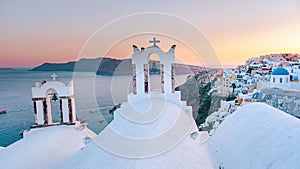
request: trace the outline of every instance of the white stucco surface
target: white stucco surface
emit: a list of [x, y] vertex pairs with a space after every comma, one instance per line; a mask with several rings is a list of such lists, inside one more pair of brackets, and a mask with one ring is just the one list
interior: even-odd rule
[[299, 144], [300, 138], [300, 120], [266, 104], [262, 103], [251, 103], [242, 107], [229, 116], [223, 121], [214, 134], [209, 140], [207, 146], [211, 149], [212, 159], [217, 164], [222, 164], [223, 168], [264, 169], [298, 169], [300, 165], [299, 156], [300, 158], [300, 148]]
[[85, 137], [95, 137], [95, 134], [88, 129], [82, 130], [74, 126], [53, 126], [51, 127], [33, 129], [25, 134], [25, 137], [0, 151], [0, 168], [3, 169], [53, 169], [55, 168], [71, 156], [76, 152], [80, 150], [84, 145]]

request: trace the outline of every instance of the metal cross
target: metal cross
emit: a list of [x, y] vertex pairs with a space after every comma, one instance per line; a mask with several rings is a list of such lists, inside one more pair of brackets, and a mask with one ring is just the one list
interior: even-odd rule
[[55, 81], [57, 76], [54, 72], [51, 76], [53, 80], [54, 81]]
[[149, 42], [149, 43], [153, 43], [153, 46], [156, 46], [156, 43], [160, 43], [160, 40], [156, 40], [155, 36], [152, 41], [151, 39]]

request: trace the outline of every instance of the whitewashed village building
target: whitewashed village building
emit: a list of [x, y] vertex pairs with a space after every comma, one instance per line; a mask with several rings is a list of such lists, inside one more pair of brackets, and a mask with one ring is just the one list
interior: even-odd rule
[[277, 68], [272, 72], [270, 82], [270, 87], [273, 88], [286, 89], [290, 88], [290, 75], [288, 71], [286, 69], [282, 68]]
[[299, 73], [297, 69], [290, 68], [286, 67], [281, 67], [274, 69], [271, 74], [271, 76], [269, 80], [264, 82], [263, 85], [263, 89], [277, 89], [289, 91], [300, 91], [300, 84], [298, 79], [299, 75]]

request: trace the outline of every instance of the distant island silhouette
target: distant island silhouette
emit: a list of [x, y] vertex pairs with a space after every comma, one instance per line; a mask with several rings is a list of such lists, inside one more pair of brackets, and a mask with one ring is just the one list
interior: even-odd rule
[[[43, 63], [43, 64], [32, 69], [30, 70], [33, 71], [73, 71], [92, 72], [96, 72], [97, 75], [131, 75], [132, 73], [132, 63], [131, 59], [122, 59], [124, 60], [110, 58], [106, 58], [84, 59], [84, 58], [77, 61], [73, 61], [65, 63]], [[209, 68], [198, 66], [182, 64], [175, 64], [174, 68], [175, 70], [175, 74], [179, 75], [182, 74], [187, 74], [195, 72], [201, 72], [205, 70], [210, 69]], [[155, 65], [159, 65], [159, 61], [152, 61], [151, 59], [150, 64], [156, 63], [155, 64]]]
[[14, 68], [4, 67], [0, 67], [0, 70], [16, 70]]

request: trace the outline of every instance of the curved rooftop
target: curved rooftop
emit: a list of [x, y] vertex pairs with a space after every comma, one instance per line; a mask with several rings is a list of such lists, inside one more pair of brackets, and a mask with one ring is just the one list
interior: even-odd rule
[[272, 73], [272, 75], [289, 75], [289, 72], [284, 68], [276, 68]]
[[50, 127], [33, 129], [28, 132], [25, 132], [24, 138], [7, 147], [0, 151], [0, 160], [2, 169], [17, 169], [21, 168], [40, 169], [50, 169], [57, 168], [57, 166], [64, 162], [64, 160], [68, 159], [75, 153], [85, 146], [88, 137], [92, 138], [96, 136], [93, 132], [86, 128], [82, 130], [74, 126], [52, 126]]
[[[150, 99], [143, 99], [133, 105], [127, 102], [122, 103], [121, 107], [114, 112], [114, 120], [97, 136], [86, 147], [79, 151], [62, 165], [61, 169], [86, 169], [84, 168], [95, 169], [100, 167], [104, 169], [112, 169], [116, 168], [121, 169], [148, 169], [167, 168], [214, 169], [213, 165], [205, 146], [200, 144], [200, 136], [198, 136], [198, 129], [191, 115], [191, 109], [184, 104], [180, 105], [167, 101], [163, 101], [164, 95], [152, 94]], [[154, 112], [160, 112], [158, 115]], [[152, 114], [156, 116], [148, 116]], [[135, 118], [139, 116], [138, 120]]]
[[224, 168], [263, 169], [270, 168], [275, 169], [287, 169], [285, 168], [294, 169], [299, 168], [300, 163], [299, 159], [300, 155], [300, 148], [299, 144], [300, 136], [300, 120], [282, 111], [263, 103], [252, 103], [242, 107], [229, 116], [223, 121], [209, 141], [216, 157], [222, 161]]

